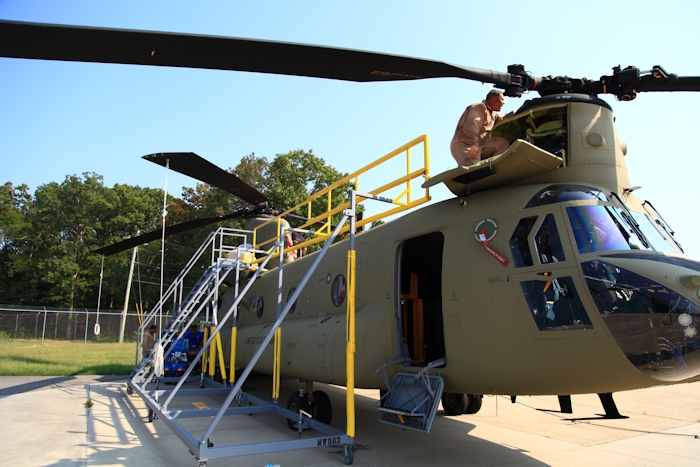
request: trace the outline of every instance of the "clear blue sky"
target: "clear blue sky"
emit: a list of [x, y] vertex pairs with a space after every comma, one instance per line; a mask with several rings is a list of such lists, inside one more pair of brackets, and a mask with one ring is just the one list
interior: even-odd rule
[[[226, 169], [251, 152], [270, 158], [293, 149], [311, 149], [341, 171], [350, 172], [423, 133], [430, 134], [433, 175], [455, 165], [448, 148], [455, 124], [465, 106], [482, 98], [491, 86], [454, 79], [424, 80], [399, 83], [351, 83], [305, 78], [204, 70], [0, 59], [0, 182], [27, 183], [31, 189], [52, 181], [62, 182], [66, 175], [93, 172], [103, 175], [108, 186], [119, 183], [163, 188], [163, 169], [140, 159], [143, 154], [171, 151], [193, 151]], [[700, 76], [699, 50], [700, 2], [688, 0], [660, 3], [656, 1], [577, 1], [574, 7], [548, 2], [504, 1], [479, 5], [464, 1], [264, 1], [196, 2], [188, 1], [0, 0], [1, 19], [245, 37], [336, 46], [435, 59], [458, 64], [502, 71], [510, 64], [523, 63], [532, 74], [598, 78], [616, 65], [636, 65], [644, 71], [657, 64], [679, 75]], [[613, 106], [621, 139], [629, 145], [627, 160], [632, 184], [644, 187], [637, 195], [652, 202], [663, 214], [691, 256], [700, 260], [700, 243], [697, 238], [700, 161], [695, 137], [698, 133], [700, 95], [684, 93], [647, 93], [626, 104], [604, 97]], [[170, 174], [169, 190], [179, 196], [182, 186], [194, 186], [194, 180]], [[507, 99], [504, 111], [517, 110], [523, 99]], [[441, 188], [433, 193], [438, 199], [450, 196]]]

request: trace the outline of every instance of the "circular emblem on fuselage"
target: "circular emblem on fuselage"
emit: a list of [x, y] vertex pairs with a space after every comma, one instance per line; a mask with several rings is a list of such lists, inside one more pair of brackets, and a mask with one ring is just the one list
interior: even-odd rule
[[491, 219], [484, 219], [477, 224], [475, 231], [475, 237], [477, 241], [482, 242], [486, 241], [487, 242], [491, 240], [496, 236], [497, 232], [497, 224]]

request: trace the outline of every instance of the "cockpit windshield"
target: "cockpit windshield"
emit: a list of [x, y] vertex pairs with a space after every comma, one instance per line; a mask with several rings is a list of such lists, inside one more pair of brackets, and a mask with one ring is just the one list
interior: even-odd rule
[[566, 208], [568, 216], [580, 254], [602, 251], [615, 250], [644, 249], [652, 249], [645, 240], [640, 238], [635, 232], [631, 221], [626, 214], [619, 208], [611, 206], [593, 205], [586, 206], [575, 206]]
[[582, 263], [582, 269], [591, 295], [608, 328], [619, 346], [631, 363], [648, 376], [665, 381], [679, 381], [700, 374], [700, 308], [684, 297], [658, 282], [603, 260], [595, 260]]

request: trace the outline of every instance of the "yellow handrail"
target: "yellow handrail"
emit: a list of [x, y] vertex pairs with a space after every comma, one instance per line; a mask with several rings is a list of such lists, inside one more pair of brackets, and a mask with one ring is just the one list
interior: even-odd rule
[[[350, 207], [350, 203], [346, 202], [336, 206], [332, 206], [332, 191], [352, 181], [356, 191], [359, 187], [360, 176], [401, 154], [406, 153], [406, 170], [405, 174], [375, 189], [366, 192], [377, 196], [405, 183], [405, 189], [391, 201], [397, 206], [355, 223], [358, 228], [382, 218], [396, 214], [424, 203], [430, 200], [429, 188], [425, 188], [425, 195], [421, 198], [414, 201], [410, 181], [422, 176], [429, 179], [430, 173], [429, 137], [425, 134], [405, 144], [391, 152], [312, 195], [303, 202], [298, 204], [280, 215], [256, 227], [253, 231], [254, 248], [261, 250], [273, 248], [271, 244], [276, 239], [268, 239], [260, 243], [256, 243], [256, 234], [258, 230], [276, 221], [277, 233], [281, 232], [281, 219], [287, 215], [299, 211], [298, 215], [304, 215], [308, 220], [298, 228], [309, 229], [315, 224], [323, 223], [322, 227], [315, 230], [312, 239], [294, 245], [294, 249], [302, 248], [324, 241], [331, 235], [331, 217]], [[411, 172], [410, 149], [423, 143], [423, 167]], [[323, 196], [327, 196], [325, 213], [312, 218], [312, 203]], [[344, 233], [350, 230], [348, 225], [339, 232]], [[257, 263], [264, 261], [262, 257], [253, 261]], [[359, 197], [358, 204], [366, 198]]]

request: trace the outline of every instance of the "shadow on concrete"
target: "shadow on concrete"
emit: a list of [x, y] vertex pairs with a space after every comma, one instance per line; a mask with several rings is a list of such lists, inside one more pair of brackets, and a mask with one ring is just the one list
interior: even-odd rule
[[[440, 410], [429, 435], [390, 426], [379, 422], [379, 412], [374, 408], [375, 398], [356, 395], [356, 449], [354, 465], [362, 466], [393, 465], [499, 465], [513, 463], [522, 463], [532, 466], [547, 465], [528, 456], [525, 451], [470, 436], [474, 424], [448, 417]], [[197, 462], [185, 446], [160, 419], [147, 424], [147, 412], [137, 395], [127, 396], [125, 385], [91, 385], [94, 402], [93, 415], [88, 418], [87, 465], [143, 465], [194, 466]], [[287, 428], [286, 419], [270, 414], [261, 414], [252, 416], [225, 417], [210, 440], [218, 447], [254, 441], [276, 441], [282, 439], [293, 439], [298, 435]], [[317, 466], [328, 465], [344, 465], [342, 450], [335, 447], [318, 448], [208, 460], [208, 466], [227, 465], [263, 465], [268, 464]], [[317, 383], [314, 389], [326, 391], [334, 407], [332, 425], [344, 430], [346, 425], [345, 401], [346, 391], [342, 388]], [[270, 400], [271, 380], [269, 376], [252, 375], [244, 388], [246, 392]], [[201, 419], [188, 419], [182, 423], [197, 440], [211, 421], [209, 417]], [[193, 408], [192, 401], [202, 402], [212, 408], [219, 406], [225, 397], [202, 395], [182, 401], [183, 407]], [[296, 380], [282, 380], [280, 405], [286, 404], [287, 396], [297, 390]], [[52, 464], [56, 466], [77, 464], [63, 460]], [[171, 409], [177, 408], [171, 402]]]
[[108, 375], [106, 376], [56, 376], [50, 377], [16, 376], [6, 376], [0, 377], [0, 397], [37, 390], [50, 388], [89, 384], [97, 382], [107, 382], [125, 380], [128, 376], [120, 375]]

